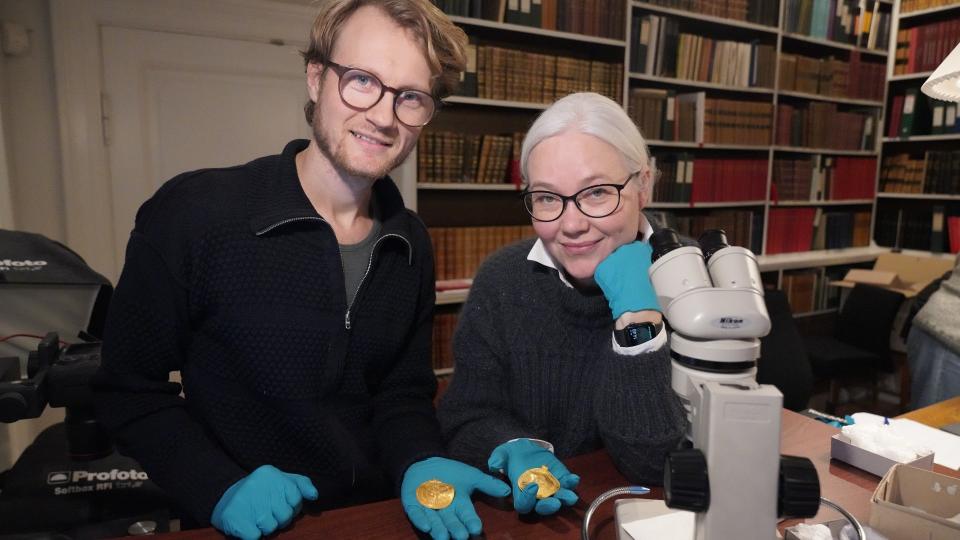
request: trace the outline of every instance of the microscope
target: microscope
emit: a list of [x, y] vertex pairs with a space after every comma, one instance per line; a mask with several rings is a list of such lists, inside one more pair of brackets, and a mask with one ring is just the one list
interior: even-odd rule
[[760, 354], [760, 338], [770, 332], [770, 321], [764, 302], [761, 278], [754, 254], [743, 247], [729, 246], [723, 230], [708, 230], [699, 239], [700, 247], [683, 244], [675, 231], [663, 228], [652, 235], [650, 241], [653, 252], [649, 275], [666, 319], [671, 329], [672, 386], [686, 409], [691, 424], [687, 437], [693, 447], [669, 453], [664, 472], [664, 491], [666, 507], [695, 512], [695, 540], [765, 540], [774, 538], [778, 517], [813, 517], [820, 505], [819, 482], [815, 468], [809, 459], [780, 455], [782, 393], [774, 386], [756, 383], [756, 364]]

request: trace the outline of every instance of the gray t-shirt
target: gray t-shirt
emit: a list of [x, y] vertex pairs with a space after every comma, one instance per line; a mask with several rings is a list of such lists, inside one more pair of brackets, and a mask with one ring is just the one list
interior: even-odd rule
[[373, 247], [380, 233], [382, 225], [374, 206], [372, 218], [373, 222], [370, 232], [361, 242], [355, 244], [339, 245], [343, 267], [348, 306], [352, 305], [353, 301], [370, 262]]

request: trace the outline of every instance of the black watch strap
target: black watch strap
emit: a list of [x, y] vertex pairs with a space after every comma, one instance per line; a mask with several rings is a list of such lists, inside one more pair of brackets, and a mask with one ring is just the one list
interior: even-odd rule
[[641, 322], [643, 323], [632, 323], [621, 329], [614, 329], [614, 337], [617, 343], [622, 347], [632, 347], [646, 342], [657, 336], [663, 327], [663, 323]]

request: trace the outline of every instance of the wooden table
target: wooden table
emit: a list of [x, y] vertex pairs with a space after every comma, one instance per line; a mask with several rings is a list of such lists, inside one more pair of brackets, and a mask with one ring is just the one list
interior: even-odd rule
[[903, 414], [898, 418], [906, 418], [937, 428], [950, 424], [960, 422], [960, 395], [953, 398], [919, 409]]
[[[629, 485], [603, 450], [565, 460], [568, 467], [582, 477], [579, 488], [580, 502], [548, 518], [520, 516], [515, 513], [509, 499], [494, 499], [483, 496], [475, 497], [475, 506], [483, 523], [486, 538], [507, 540], [528, 539], [579, 539], [583, 515], [591, 502], [607, 489]], [[781, 449], [782, 454], [809, 457], [816, 466], [820, 479], [822, 495], [836, 502], [865, 522], [869, 516], [869, 498], [880, 478], [830, 458], [830, 438], [837, 429], [784, 409], [782, 414]], [[302, 516], [277, 536], [284, 539], [315, 538], [414, 539], [419, 537], [407, 519], [397, 499]], [[617, 538], [613, 516], [613, 501], [608, 501], [599, 508], [592, 519], [591, 538], [611, 540]], [[216, 530], [208, 528], [175, 533], [177, 540], [189, 540], [223, 538]], [[810, 522], [821, 522], [838, 518], [832, 510], [826, 509]], [[935, 465], [938, 472], [960, 477], [960, 473]], [[662, 498], [662, 489], [656, 486], [647, 498]]]

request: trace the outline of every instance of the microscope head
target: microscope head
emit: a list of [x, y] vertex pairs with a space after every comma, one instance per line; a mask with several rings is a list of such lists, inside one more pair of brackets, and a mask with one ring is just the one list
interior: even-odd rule
[[686, 337], [711, 340], [726, 339], [760, 338], [770, 331], [770, 322], [763, 299], [763, 288], [755, 256], [748, 249], [728, 245], [725, 234], [722, 230], [707, 230], [700, 238], [700, 247], [683, 245], [676, 232], [670, 229], [662, 229], [651, 235], [652, 259], [649, 275], [666, 318], [674, 331]]

